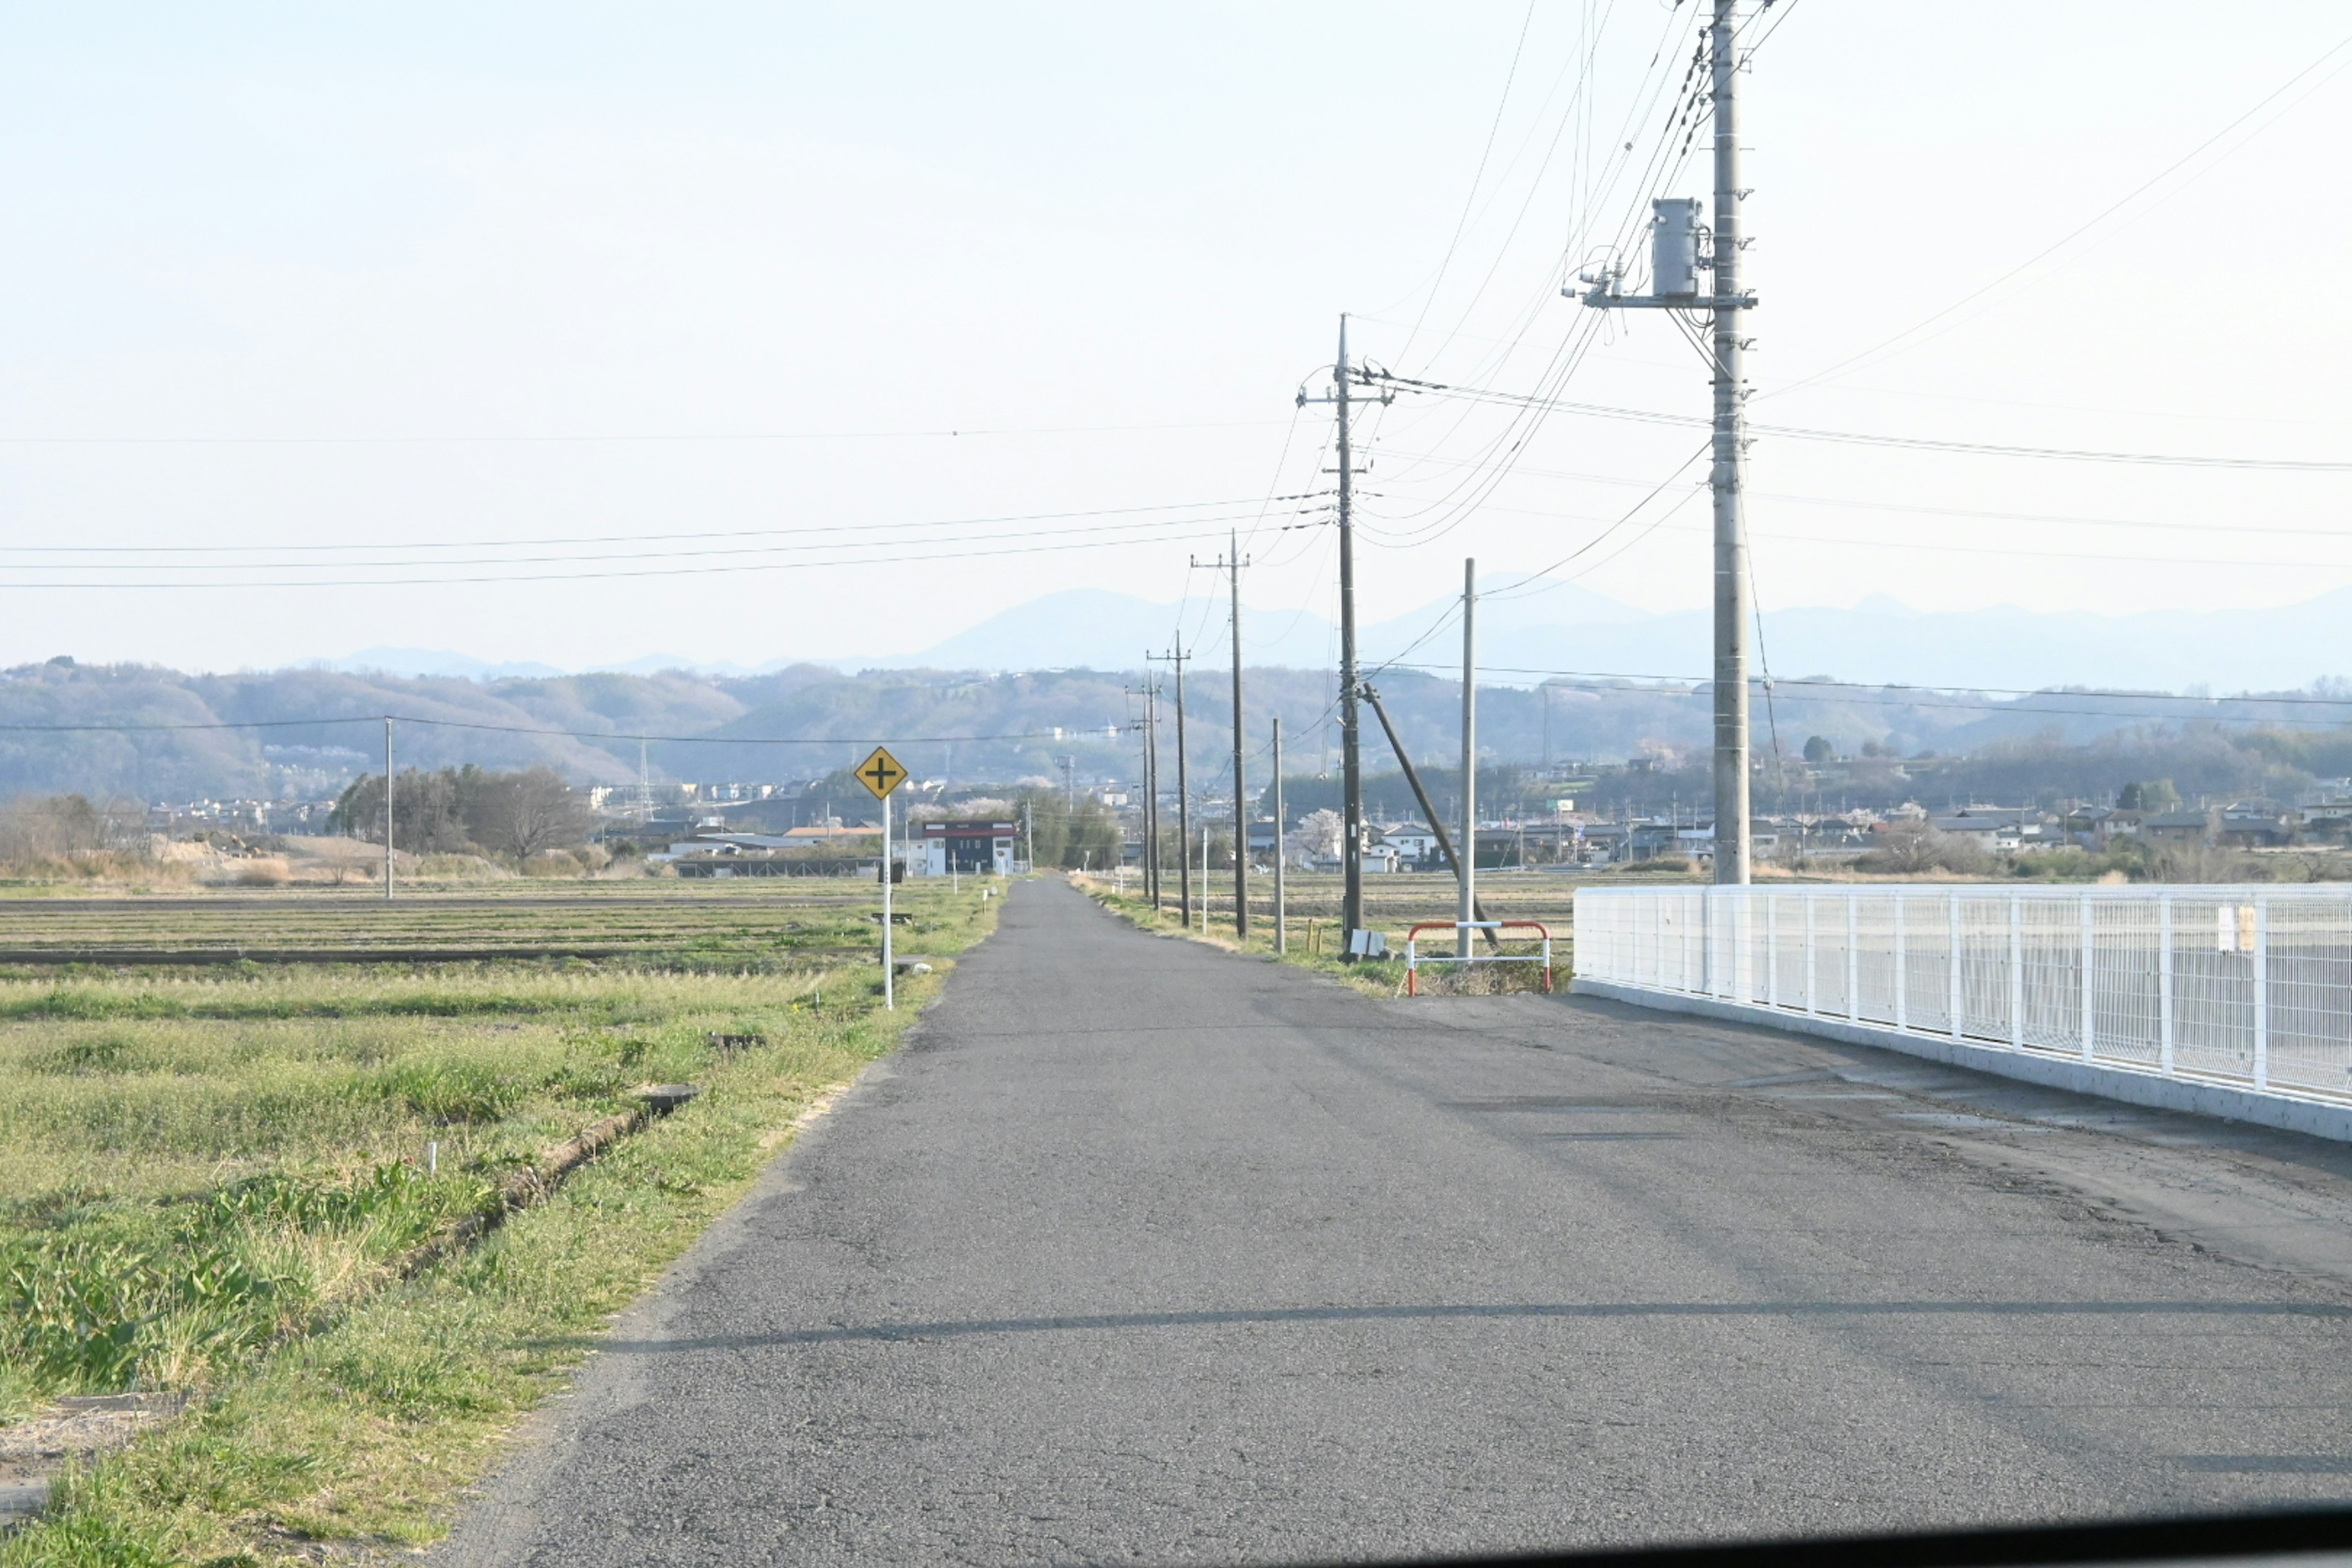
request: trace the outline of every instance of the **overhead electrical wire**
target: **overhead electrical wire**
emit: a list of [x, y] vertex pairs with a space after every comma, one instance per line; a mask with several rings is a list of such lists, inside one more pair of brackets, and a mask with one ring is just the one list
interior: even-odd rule
[[[2234, 456], [2122, 452], [2081, 448], [2040, 447], [2015, 444], [1965, 442], [1936, 437], [1912, 437], [1752, 423], [1746, 426], [1752, 433], [1814, 441], [1979, 455], [2123, 464], [2294, 472], [2352, 472], [2352, 460], [2267, 458]], [[1541, 394], [1523, 394], [1423, 381], [1383, 374], [1378, 378], [1411, 390], [1501, 405], [1578, 413], [1598, 417], [1681, 426], [1711, 426], [1710, 417], [1565, 400]]]
[[[1828, 497], [1742, 488], [1747, 498], [1844, 510], [1995, 521], [2198, 533], [2250, 534], [2306, 538], [2352, 538], [2352, 529], [2290, 528], [2260, 523], [2194, 522], [1929, 506], [1898, 501]], [[1652, 480], [1621, 476], [1523, 467], [1516, 471], [1520, 477], [1553, 479], [1626, 488], [1648, 487]], [[1485, 510], [1500, 513], [1585, 521], [1608, 521], [1590, 514], [1488, 504]], [[1692, 486], [1694, 493], [1705, 493], [1704, 483]], [[1420, 455], [1433, 461], [1451, 461]]]
[[[2301, 720], [2255, 715], [2239, 716], [2197, 712], [2162, 712], [2051, 706], [2032, 700], [2046, 698], [2191, 703], [2352, 708], [2352, 699], [2331, 699], [2302, 695], [2195, 698], [2170, 694], [2120, 691], [1980, 688], [1931, 688], [1783, 678], [1775, 686], [1832, 689], [1848, 694], [1834, 700], [1906, 707], [2022, 714], [2123, 718], [2153, 722], [2168, 721], [2326, 728], [2339, 728], [2352, 720]], [[1695, 697], [1696, 689], [1713, 684], [1708, 677], [1576, 670], [1479, 664], [1479, 674], [1540, 676], [1559, 679], [1665, 683], [1658, 686], [1625, 689], [1664, 696]], [[1459, 665], [1412, 664], [1400, 661], [1390, 666], [1434, 675], [1458, 674]], [[1952, 694], [2009, 695], [2007, 702], [1974, 701]]]
[[[9, 582], [0, 578], [0, 591], [84, 590], [89, 589], [179, 591], [237, 588], [299, 588], [531, 583], [693, 576], [740, 573], [816, 570], [842, 566], [907, 563], [936, 560], [973, 559], [1160, 543], [1204, 541], [1228, 537], [1222, 531], [1066, 541], [1052, 543], [986, 549], [938, 551], [809, 561], [741, 562], [715, 565], [579, 572], [512, 573], [464, 575], [257, 579], [233, 582], [138, 581]], [[1285, 529], [1318, 529], [1328, 524], [1315, 521], [1283, 525]]]
[[433, 541], [402, 543], [370, 542], [233, 545], [0, 545], [0, 554], [248, 554], [259, 552], [321, 553], [369, 549], [410, 551], [522, 548], [571, 544], [659, 543], [714, 539], [744, 539], [980, 526], [1020, 522], [1055, 521], [1091, 517], [1120, 517], [1159, 512], [1208, 510], [1269, 504], [1272, 500], [1310, 500], [1332, 492], [1309, 490], [1294, 494], [1033, 513], [985, 515], [971, 518], [795, 526], [789, 528], [456, 541]]
[[[869, 745], [874, 735], [818, 738], [677, 735], [506, 725], [392, 712], [386, 713], [265, 721], [105, 724], [0, 723], [0, 732], [82, 733], [133, 733], [330, 727], [356, 724], [377, 725], [388, 721], [405, 725], [598, 741], [755, 745]], [[917, 744], [1072, 738], [1073, 730], [1066, 726], [1059, 730], [981, 734], [888, 737], [898, 744]], [[1076, 733], [1084, 734], [1089, 727], [1078, 727]]]
[[[1876, 344], [1801, 379], [1759, 395], [1769, 397], [1808, 387], [1916, 344], [1912, 340], [1925, 329], [1949, 317], [2072, 244], [2210, 149], [2352, 45], [2352, 35], [2347, 35], [2312, 62], [2191, 150], [2057, 240], [1969, 294]], [[2348, 60], [2309, 87], [2305, 98], [2352, 64]]]
[[128, 446], [136, 447], [352, 447], [437, 445], [526, 446], [610, 444], [734, 444], [840, 440], [956, 438], [1037, 435], [1099, 434], [1188, 429], [1243, 428], [1272, 426], [1274, 420], [1234, 420], [1051, 426], [940, 427], [822, 431], [526, 434], [481, 435], [450, 434], [330, 436], [60, 436], [0, 435], [0, 446], [34, 447]]
[[[888, 541], [854, 540], [809, 545], [735, 546], [681, 551], [316, 562], [235, 561], [220, 563], [99, 562], [24, 562], [6, 563], [17, 571], [153, 571], [165, 564], [180, 572], [276, 571], [444, 568], [696, 559], [774, 555], [790, 551], [827, 552], [871, 549]], [[1058, 538], [1072, 535], [1121, 535], [1119, 539], [1098, 537], [1098, 543], [1149, 542], [1173, 528], [1192, 528], [1221, 522], [1238, 522], [1244, 514], [1237, 513], [1228, 518], [1211, 516], [1110, 524], [1106, 526], [1030, 530], [941, 536], [914, 542], [925, 547], [1021, 539]]]

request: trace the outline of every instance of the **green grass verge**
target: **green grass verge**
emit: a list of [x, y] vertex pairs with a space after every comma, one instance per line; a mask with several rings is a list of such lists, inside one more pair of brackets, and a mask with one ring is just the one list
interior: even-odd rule
[[[0, 1235], [0, 1398], [20, 1415], [47, 1394], [131, 1386], [193, 1388], [200, 1396], [188, 1414], [65, 1481], [48, 1515], [0, 1543], [0, 1568], [37, 1564], [243, 1563], [405, 1552], [444, 1531], [459, 1491], [493, 1464], [517, 1418], [562, 1384], [600, 1331], [751, 1184], [811, 1103], [889, 1048], [941, 983], [940, 974], [904, 978], [897, 1013], [879, 1011], [877, 977], [869, 970], [727, 976], [631, 973], [445, 976], [461, 993], [494, 990], [523, 1005], [508, 1014], [362, 1016], [331, 1029], [263, 1011], [257, 1021], [189, 1009], [122, 1022], [22, 1012], [0, 1032], [0, 1169], [12, 1179]], [[669, 1077], [701, 1083], [704, 1096], [623, 1142], [475, 1247], [404, 1279], [394, 1265], [414, 1244], [484, 1205], [496, 1175], [625, 1100], [628, 1083]], [[319, 972], [184, 985], [278, 987], [292, 1002], [338, 989], [435, 991], [431, 978]], [[975, 900], [918, 904], [922, 952], [949, 953], [985, 932], [996, 908]], [[439, 1176], [388, 1155], [431, 1134], [444, 1142]], [[767, 1046], [726, 1056], [704, 1043], [708, 1029], [765, 1034]]]
[[[1112, 884], [1099, 878], [1079, 878], [1079, 886], [1103, 905], [1144, 930], [1270, 959], [1326, 975], [1367, 994], [1386, 997], [1402, 994], [1408, 973], [1402, 956], [1407, 925], [1389, 923], [1368, 912], [1367, 921], [1383, 933], [1396, 957], [1346, 963], [1333, 954], [1339, 922], [1318, 916], [1312, 934], [1306, 919], [1291, 918], [1286, 952], [1276, 953], [1271, 919], [1254, 912], [1251, 934], [1244, 940], [1234, 933], [1230, 911], [1212, 915], [1205, 934], [1197, 922], [1188, 925], [1171, 911], [1154, 911], [1147, 899], [1116, 891]], [[1538, 966], [1517, 964], [1423, 968], [1423, 989], [1433, 994], [1501, 994], [1541, 989]], [[1570, 970], [1570, 942], [1563, 936], [1554, 938], [1555, 983], [1564, 986]], [[1506, 942], [1506, 952], [1531, 953], [1539, 950], [1532, 942]], [[1501, 910], [1497, 918], [1513, 918], [1509, 910]]]

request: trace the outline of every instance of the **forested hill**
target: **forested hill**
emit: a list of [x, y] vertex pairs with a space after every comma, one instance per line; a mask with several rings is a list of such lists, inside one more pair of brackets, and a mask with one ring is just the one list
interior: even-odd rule
[[[241, 797], [324, 798], [381, 763], [383, 714], [395, 715], [399, 765], [551, 766], [578, 784], [635, 780], [641, 734], [655, 779], [782, 783], [821, 776], [887, 742], [919, 776], [970, 784], [1059, 776], [1066, 756], [1082, 781], [1136, 778], [1139, 674], [1079, 670], [998, 675], [910, 670], [845, 673], [810, 664], [751, 677], [604, 674], [478, 681], [298, 668], [220, 675], [58, 661], [0, 671], [0, 796], [68, 792], [156, 801]], [[2312, 724], [2336, 711], [2299, 702], [2089, 700], [2062, 691], [2013, 700], [1782, 684], [1774, 701], [1755, 704], [1759, 757], [1778, 740], [1791, 759], [1812, 735], [1827, 736], [1839, 753], [1978, 752], [2006, 761], [2000, 784], [2027, 787], [2058, 762], [2053, 747], [2094, 746], [2135, 778], [2186, 744], [2220, 789], [2247, 788], [2265, 768], [2333, 775], [2352, 772], [2352, 732]], [[1499, 763], [1601, 761], [1705, 746], [1710, 702], [1705, 689], [1586, 681], [1481, 692], [1481, 753]], [[1296, 776], [1336, 768], [1339, 737], [1328, 671], [1253, 668], [1246, 679], [1250, 770], [1263, 779], [1270, 717], [1284, 721], [1286, 773]], [[1452, 763], [1459, 736], [1459, 687], [1426, 674], [1391, 669], [1375, 679], [1403, 740], [1420, 762]], [[1231, 773], [1230, 674], [1197, 668], [1187, 674], [1187, 735], [1194, 787], [1218, 791]], [[1367, 766], [1388, 767], [1384, 739], [1366, 714]], [[2276, 721], [2278, 731], [2257, 747], [2246, 723], [2210, 724], [2224, 711], [2234, 721]], [[1174, 784], [1172, 703], [1163, 702], [1163, 763]], [[2200, 747], [2163, 738], [2180, 726], [2209, 737]], [[2085, 754], [2084, 789], [2113, 769]]]

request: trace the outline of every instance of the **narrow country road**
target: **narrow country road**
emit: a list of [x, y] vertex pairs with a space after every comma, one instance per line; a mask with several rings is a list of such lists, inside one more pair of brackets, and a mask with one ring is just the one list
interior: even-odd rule
[[1025, 883], [904, 1052], [878, 1067], [622, 1327], [433, 1559], [449, 1564], [1287, 1562], [2112, 1515], [2352, 1496], [2352, 1151], [2028, 1089], [1865, 1049], [1566, 998], [1373, 1000], [1300, 971], [1136, 931], [1060, 883]]

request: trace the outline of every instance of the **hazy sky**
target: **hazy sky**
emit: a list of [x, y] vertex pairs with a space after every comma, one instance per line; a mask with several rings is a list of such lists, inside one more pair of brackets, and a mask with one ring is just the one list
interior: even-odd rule
[[[206, 668], [289, 662], [388, 643], [577, 667], [657, 651], [745, 661], [912, 650], [1045, 590], [1097, 584], [1173, 601], [1229, 526], [1251, 531], [1253, 604], [1331, 612], [1331, 533], [1283, 496], [1327, 488], [1328, 416], [1291, 397], [1321, 379], [1342, 309], [1365, 355], [1420, 378], [1527, 392], [1594, 322], [1558, 291], [1562, 267], [1638, 223], [1689, 51], [1692, 4], [1545, 0], [1536, 5], [1043, 6], [13, 6], [0, 68], [0, 658], [140, 658]], [[2344, 460], [2347, 215], [2334, 193], [2352, 89], [2352, 20], [2340, 5], [2002, 4], [1944, 6], [1781, 0], [1744, 84], [1757, 421], [1784, 426], [2115, 452]], [[2083, 609], [2287, 604], [2352, 582], [2352, 475], [1947, 454], [1767, 436], [1751, 453], [1757, 590], [1767, 607], [1860, 602]], [[1706, 593], [1703, 502], [1652, 509], [1592, 543], [1696, 449], [1699, 431], [1556, 411], [1502, 469], [1508, 410], [1424, 396], [1369, 417], [1364, 613], [1376, 619], [1433, 599], [1475, 552], [1485, 572], [1534, 571], [1592, 544], [1563, 575], [1649, 609], [1695, 605]], [[1696, 416], [1707, 404], [1696, 355], [1657, 317], [1622, 320], [1577, 352], [1565, 398]], [[1665, 193], [1707, 188], [1704, 134]], [[315, 586], [29, 586], [295, 581]]]

